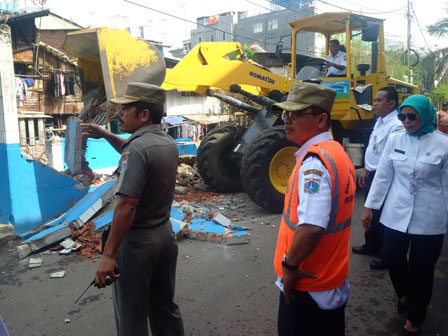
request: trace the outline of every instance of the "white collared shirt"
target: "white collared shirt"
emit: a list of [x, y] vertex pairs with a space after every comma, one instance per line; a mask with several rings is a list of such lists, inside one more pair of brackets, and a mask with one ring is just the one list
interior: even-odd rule
[[369, 143], [365, 153], [365, 169], [371, 172], [376, 171], [382, 154], [386, 145], [388, 139], [391, 133], [403, 129], [402, 123], [397, 117], [397, 110], [394, 110], [384, 117], [382, 118], [378, 118], [375, 124], [372, 132], [369, 139]]
[[391, 135], [382, 156], [366, 202], [365, 207], [373, 209], [379, 209], [385, 200], [380, 220], [382, 224], [392, 229], [405, 233], [427, 235], [445, 234], [447, 230], [448, 216], [448, 136], [438, 131], [416, 137], [410, 136], [403, 131]]
[[[330, 53], [326, 58], [326, 60], [335, 64], [340, 65], [346, 66], [346, 53], [340, 50], [339, 50], [337, 54], [334, 56]], [[328, 77], [332, 75], [345, 75], [347, 70], [346, 69], [346, 68], [340, 70], [333, 66], [331, 66], [327, 69], [327, 73], [326, 76]]]
[[[299, 172], [298, 190], [299, 196], [299, 204], [297, 210], [299, 225], [306, 223], [319, 226], [326, 230], [330, 216], [331, 204], [331, 177], [328, 171], [320, 159], [313, 156], [308, 156], [303, 162]], [[295, 153], [297, 162], [306, 154], [310, 146], [319, 142], [333, 140], [332, 136], [330, 132], [325, 132], [317, 135], [310, 139]], [[318, 192], [305, 192], [305, 184], [311, 181], [318, 188]]]

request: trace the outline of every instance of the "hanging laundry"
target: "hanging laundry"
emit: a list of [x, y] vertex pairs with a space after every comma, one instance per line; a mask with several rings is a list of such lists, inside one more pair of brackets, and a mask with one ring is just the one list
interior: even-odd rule
[[60, 91], [60, 95], [64, 96], [66, 92], [65, 87], [65, 81], [64, 83], [65, 75], [63, 73], [59, 73], [58, 75]]
[[68, 89], [70, 95], [74, 95], [76, 94], [75, 89], [75, 75], [73, 74], [69, 74], [68, 77], [69, 80]]
[[26, 106], [26, 94], [27, 92], [25, 83], [23, 79], [21, 78], [16, 77], [16, 95], [19, 99], [18, 98], [19, 107], [22, 106]]
[[33, 87], [34, 85], [34, 80], [31, 78], [23, 78], [24, 81], [27, 85], [27, 87]]

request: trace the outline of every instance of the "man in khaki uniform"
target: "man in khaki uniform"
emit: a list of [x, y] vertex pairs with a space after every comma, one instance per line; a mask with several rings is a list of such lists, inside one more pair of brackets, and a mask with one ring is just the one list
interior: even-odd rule
[[[113, 289], [114, 309], [118, 335], [148, 335], [148, 318], [153, 335], [184, 335], [182, 320], [178, 306], [174, 302], [175, 277], [178, 249], [177, 242], [169, 219], [171, 206], [173, 200], [178, 162], [177, 146], [171, 137], [159, 129], [163, 114], [166, 95], [165, 90], [155, 85], [140, 83], [129, 83], [125, 95], [110, 102], [122, 105], [119, 117], [121, 131], [133, 134], [126, 140], [95, 125], [83, 124], [83, 134], [93, 138], [105, 138], [116, 150], [122, 154], [119, 166], [119, 177], [117, 189], [118, 200], [115, 207], [111, 229], [96, 275], [96, 285], [100, 288], [114, 283]], [[117, 265], [120, 275], [113, 272]]]

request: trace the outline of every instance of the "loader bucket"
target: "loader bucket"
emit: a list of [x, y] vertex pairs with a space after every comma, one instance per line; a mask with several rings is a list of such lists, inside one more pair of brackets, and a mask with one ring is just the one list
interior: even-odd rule
[[63, 45], [64, 50], [78, 58], [78, 66], [81, 71], [81, 80], [83, 95], [95, 88], [103, 86], [108, 100], [124, 94], [128, 82], [142, 82], [157, 85], [161, 85], [165, 77], [166, 69], [164, 58], [155, 46], [142, 40], [132, 37], [126, 29], [94, 28], [72, 32], [67, 35]]

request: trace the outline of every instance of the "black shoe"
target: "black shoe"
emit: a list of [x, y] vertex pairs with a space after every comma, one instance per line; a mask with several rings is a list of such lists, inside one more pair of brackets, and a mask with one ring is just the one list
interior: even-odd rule
[[352, 252], [356, 254], [365, 255], [369, 255], [376, 256], [378, 252], [378, 251], [368, 248], [364, 243], [363, 245], [357, 246], [353, 246], [352, 248]]
[[383, 261], [379, 258], [375, 258], [371, 263], [370, 261], [370, 269], [375, 270], [383, 270], [387, 268]]

